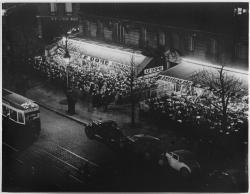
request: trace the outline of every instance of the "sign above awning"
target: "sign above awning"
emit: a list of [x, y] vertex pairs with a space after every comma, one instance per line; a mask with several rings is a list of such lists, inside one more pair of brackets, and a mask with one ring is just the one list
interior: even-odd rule
[[149, 63], [151, 58], [144, 55], [140, 53], [140, 51], [129, 49], [97, 42], [85, 40], [86, 39], [76, 38], [69, 38], [68, 41], [68, 48], [70, 51], [79, 52], [83, 54], [83, 55], [90, 56], [98, 60], [99, 59], [114, 63], [122, 64], [126, 66], [130, 67], [132, 59], [133, 59], [134, 64], [137, 69], [137, 74], [141, 71], [142, 71], [145, 66]]
[[[215, 73], [215, 74], [219, 72], [219, 68], [211, 67], [196, 63], [194, 63], [182, 61], [183, 62], [167, 70], [160, 73], [160, 75], [164, 76], [177, 78], [183, 80], [192, 81], [192, 76], [204, 70], [210, 72]], [[244, 87], [248, 87], [248, 74], [246, 73], [241, 73], [237, 71], [230, 70], [224, 69], [224, 71], [226, 74], [226, 75], [234, 77], [237, 79], [241, 80]]]

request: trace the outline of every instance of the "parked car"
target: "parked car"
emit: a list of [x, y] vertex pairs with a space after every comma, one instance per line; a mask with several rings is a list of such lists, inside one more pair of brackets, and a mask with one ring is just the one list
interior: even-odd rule
[[131, 147], [132, 147], [133, 150], [130, 151], [132, 152], [141, 158], [152, 161], [158, 161], [163, 151], [163, 146], [161, 141], [159, 138], [148, 135], [142, 134], [139, 134], [129, 137], [130, 141], [133, 142]]
[[248, 181], [247, 176], [248, 178], [247, 172], [246, 172], [242, 170], [234, 169], [227, 169], [223, 170], [214, 170], [206, 176], [206, 190], [212, 192], [246, 192], [248, 187]]
[[85, 128], [85, 132], [88, 138], [91, 139], [98, 138], [102, 139], [107, 142], [119, 142], [124, 136], [120, 130], [119, 129], [117, 123], [111, 120], [101, 121], [96, 120], [88, 124]]
[[169, 153], [167, 152], [163, 154], [161, 159], [159, 160], [159, 164], [162, 165], [163, 165], [166, 163], [173, 169], [179, 172], [181, 176], [185, 177], [189, 177], [191, 175], [198, 174], [196, 173], [200, 171], [200, 166], [198, 162], [194, 159], [194, 154], [191, 152], [187, 150], [177, 150]]

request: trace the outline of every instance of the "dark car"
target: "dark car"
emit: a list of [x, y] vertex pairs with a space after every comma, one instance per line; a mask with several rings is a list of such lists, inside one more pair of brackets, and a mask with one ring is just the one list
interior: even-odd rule
[[132, 150], [133, 148], [132, 152], [141, 158], [142, 158], [148, 161], [154, 161], [157, 163], [162, 153], [164, 152], [163, 145], [160, 139], [159, 138], [148, 135], [143, 134], [139, 134], [128, 138], [133, 142]]
[[247, 190], [248, 185], [247, 176], [248, 178], [247, 172], [243, 171], [244, 170], [232, 169], [227, 169], [225, 170], [215, 170], [212, 172], [208, 174], [206, 182], [206, 189], [207, 191], [220, 192], [246, 192]]
[[94, 121], [88, 124], [85, 128], [85, 132], [88, 138], [91, 139], [97, 139], [97, 138], [102, 140], [106, 143], [117, 143], [120, 147], [120, 143], [125, 137], [121, 131], [119, 129], [117, 123], [111, 120], [106, 120], [108, 121]]

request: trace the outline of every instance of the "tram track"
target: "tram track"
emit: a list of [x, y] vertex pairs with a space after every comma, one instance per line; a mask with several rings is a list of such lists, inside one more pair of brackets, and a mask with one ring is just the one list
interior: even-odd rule
[[14, 153], [20, 153], [21, 158], [17, 157], [12, 158], [23, 166], [27, 163], [32, 163], [32, 165], [37, 166], [43, 165], [47, 163], [51, 163], [54, 167], [60, 171], [62, 177], [66, 175], [79, 184], [84, 184], [84, 179], [87, 175], [84, 175], [84, 171], [81, 173], [81, 166], [86, 163], [88, 163], [90, 167], [89, 172], [93, 177], [98, 167], [99, 169], [100, 167], [99, 165], [81, 156], [80, 156], [73, 152], [57, 144], [52, 141], [48, 141], [45, 143], [44, 141], [42, 145], [37, 142], [30, 147], [25, 150], [20, 150], [12, 145], [5, 142], [2, 144]]

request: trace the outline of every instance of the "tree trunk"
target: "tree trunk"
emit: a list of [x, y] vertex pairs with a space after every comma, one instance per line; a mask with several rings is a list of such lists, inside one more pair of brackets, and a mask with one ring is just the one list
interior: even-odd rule
[[131, 107], [131, 125], [134, 126], [135, 124], [135, 105], [134, 100], [132, 100]]
[[227, 108], [223, 106], [222, 115], [222, 129], [224, 132], [227, 128]]

